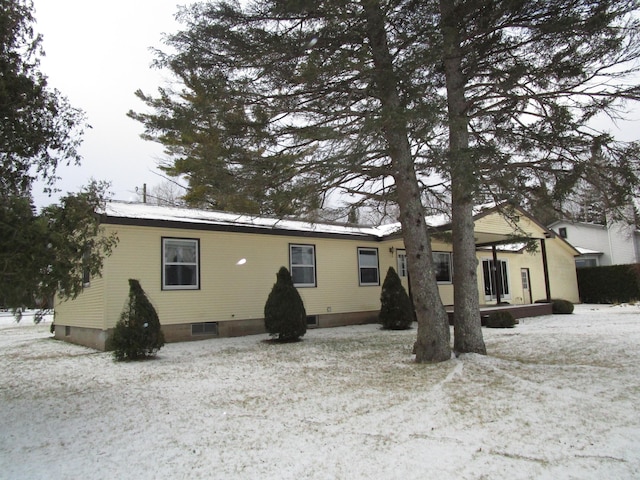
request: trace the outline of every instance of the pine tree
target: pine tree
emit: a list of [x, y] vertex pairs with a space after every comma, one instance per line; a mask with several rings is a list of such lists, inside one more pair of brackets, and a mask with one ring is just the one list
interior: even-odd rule
[[382, 288], [381, 299], [381, 309], [379, 315], [379, 320], [384, 329], [401, 330], [410, 328], [414, 318], [413, 305], [394, 268], [390, 267], [385, 278]]
[[164, 344], [164, 337], [157, 312], [147, 297], [138, 280], [129, 279], [130, 288], [128, 301], [115, 328], [110, 341], [110, 347], [114, 352], [114, 357], [118, 360], [133, 360], [146, 358], [155, 354]]
[[306, 333], [306, 311], [302, 300], [297, 290], [294, 286], [290, 273], [285, 267], [281, 267], [277, 274], [277, 280], [270, 293], [266, 302], [264, 310], [265, 322], [265, 327], [268, 333], [279, 341], [286, 342], [296, 341]]

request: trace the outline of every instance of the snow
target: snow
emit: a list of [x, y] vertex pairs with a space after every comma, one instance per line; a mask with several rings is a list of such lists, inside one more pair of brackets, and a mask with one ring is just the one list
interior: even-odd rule
[[185, 222], [192, 223], [241, 227], [240, 226], [269, 230], [301, 231], [334, 234], [343, 234], [382, 237], [386, 230], [372, 227], [356, 227], [337, 224], [321, 223], [312, 223], [298, 220], [273, 218], [209, 210], [201, 210], [189, 208], [161, 206], [139, 203], [131, 203], [112, 201], [106, 203], [104, 210], [100, 212], [109, 217]]
[[[381, 238], [401, 231], [401, 226], [399, 222], [374, 226], [352, 226], [340, 224], [324, 223], [314, 223], [298, 220], [249, 215], [210, 210], [202, 210], [180, 207], [162, 206], [140, 203], [133, 203], [117, 201], [109, 201], [101, 212], [108, 217], [148, 220], [174, 221], [201, 224], [219, 225], [263, 229], [332, 234], [341, 234], [371, 236]], [[450, 217], [444, 214], [425, 217], [430, 227], [439, 227], [450, 223]]]
[[309, 330], [301, 343], [281, 345], [267, 343], [264, 335], [167, 344], [153, 361], [116, 364], [111, 355], [51, 339], [48, 325], [4, 323], [0, 328], [0, 426], [0, 477], [4, 479], [123, 478], [230, 479], [416, 479], [420, 478], [493, 479], [625, 479], [640, 478], [640, 305], [606, 306], [578, 305], [574, 314], [527, 318], [512, 330], [483, 329], [489, 356], [465, 355], [437, 365], [414, 364], [411, 353], [416, 331], [382, 331], [375, 325]]

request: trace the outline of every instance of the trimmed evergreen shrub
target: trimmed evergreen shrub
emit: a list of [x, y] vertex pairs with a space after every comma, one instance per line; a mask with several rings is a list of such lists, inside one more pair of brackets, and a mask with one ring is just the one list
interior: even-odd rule
[[409, 329], [414, 320], [413, 305], [396, 272], [393, 267], [390, 267], [385, 278], [382, 288], [381, 297], [381, 309], [379, 315], [379, 321], [384, 329], [400, 330], [405, 329]]
[[552, 299], [552, 314], [569, 314], [573, 313], [574, 309], [573, 303], [563, 299]]
[[513, 328], [517, 322], [510, 311], [496, 311], [489, 314], [486, 321], [486, 327], [491, 328]]
[[143, 359], [153, 355], [164, 345], [164, 337], [156, 310], [147, 297], [138, 280], [129, 279], [130, 288], [128, 301], [116, 325], [110, 341], [110, 347], [113, 351], [116, 360], [130, 360]]
[[621, 265], [590, 267], [577, 269], [577, 276], [580, 299], [583, 303], [606, 303], [628, 302], [640, 299], [640, 265], [634, 264], [632, 265]]
[[281, 267], [277, 274], [277, 280], [272, 289], [269, 295], [264, 308], [265, 326], [268, 333], [279, 341], [284, 342], [291, 342], [300, 339], [306, 332], [306, 311], [302, 300], [297, 290], [294, 286], [290, 273], [285, 267]]

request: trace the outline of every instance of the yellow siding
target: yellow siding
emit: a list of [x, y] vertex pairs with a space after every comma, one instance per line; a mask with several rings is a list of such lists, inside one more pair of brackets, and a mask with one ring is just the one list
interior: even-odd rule
[[563, 299], [576, 303], [579, 303], [579, 296], [574, 254], [564, 241], [557, 237], [546, 241], [549, 271], [550, 283], [552, 298]]
[[[498, 260], [507, 261], [508, 273], [509, 297], [504, 300], [511, 304], [526, 304], [531, 302], [524, 293], [521, 273], [521, 268], [529, 268], [530, 281], [531, 299], [533, 302], [546, 298], [546, 291], [544, 279], [544, 270], [542, 256], [539, 248], [536, 252], [520, 252], [516, 253], [500, 251], [497, 254]], [[482, 263], [483, 260], [492, 259], [492, 254], [490, 250], [478, 252], [479, 265], [478, 268], [478, 285], [481, 304], [486, 303], [492, 303], [485, 297], [483, 272]]]
[[[116, 231], [120, 241], [110, 257], [106, 259], [102, 278], [92, 279], [91, 285], [77, 299], [56, 306], [56, 321], [61, 325], [108, 329], [115, 325], [128, 298], [128, 278], [138, 279], [159, 313], [161, 322], [166, 325], [208, 321], [227, 321], [262, 318], [265, 301], [276, 279], [276, 273], [281, 266], [289, 267], [289, 243], [315, 245], [317, 286], [299, 289], [309, 315], [346, 313], [379, 310], [381, 286], [359, 286], [357, 247], [377, 248], [378, 252], [380, 283], [382, 283], [389, 267], [397, 268], [397, 250], [404, 250], [402, 239], [387, 240], [382, 242], [361, 239], [321, 238], [262, 234], [239, 233], [124, 225], [105, 225], [107, 232]], [[200, 290], [161, 290], [162, 267], [161, 250], [162, 237], [200, 239]], [[529, 268], [533, 301], [546, 297], [541, 251], [532, 253], [498, 252], [498, 258], [508, 260], [511, 299], [507, 300], [512, 304], [526, 303], [528, 299], [523, 298], [520, 268]], [[549, 260], [552, 296], [578, 302], [576, 278], [572, 250], [557, 238], [546, 241]], [[477, 230], [509, 233], [511, 227], [496, 213], [482, 218], [476, 224]], [[492, 258], [491, 250], [478, 252], [478, 289], [481, 304], [485, 303], [482, 260]], [[442, 283], [439, 288], [443, 304], [453, 305], [453, 285]], [[521, 227], [536, 236], [541, 236], [541, 228], [522, 216]], [[434, 240], [432, 250], [450, 252], [452, 245]], [[247, 259], [243, 265], [236, 265], [239, 259]], [[407, 279], [403, 277], [403, 284], [408, 288]]]
[[61, 301], [56, 297], [55, 314], [55, 323], [59, 325], [72, 326], [78, 326], [91, 328], [104, 329], [104, 302], [105, 280], [107, 273], [107, 267], [103, 269], [103, 276], [91, 279], [90, 284], [75, 300]]
[[[133, 226], [118, 226], [119, 245], [109, 259], [109, 274], [106, 298], [106, 323], [108, 328], [115, 324], [125, 303], [128, 293], [128, 278], [137, 278], [156, 308], [163, 324], [177, 324], [198, 321], [223, 321], [262, 318], [265, 301], [276, 279], [276, 273], [281, 266], [289, 267], [289, 243], [315, 245], [317, 287], [299, 288], [308, 314], [338, 313], [375, 310], [379, 308], [380, 286], [359, 286], [357, 247], [377, 248], [379, 252], [381, 282], [389, 265], [395, 266], [395, 258], [382, 243], [373, 241], [293, 237], [285, 236], [156, 228]], [[161, 290], [161, 241], [163, 237], [200, 239], [201, 290]], [[245, 265], [236, 265], [241, 258], [247, 259]]]
[[475, 232], [484, 232], [493, 234], [508, 235], [519, 235], [524, 232], [535, 238], [539, 238], [543, 237], [543, 229], [524, 215], [519, 215], [519, 219], [515, 224], [510, 220], [505, 219], [500, 213], [493, 213], [480, 218], [475, 221]]

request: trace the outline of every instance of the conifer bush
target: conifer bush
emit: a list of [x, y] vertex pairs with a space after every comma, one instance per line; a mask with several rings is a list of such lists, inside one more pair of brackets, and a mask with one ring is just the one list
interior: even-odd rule
[[413, 305], [396, 272], [393, 267], [390, 267], [383, 283], [381, 295], [381, 309], [379, 315], [379, 321], [384, 329], [401, 330], [410, 328], [414, 318]]
[[130, 288], [128, 301], [116, 325], [110, 341], [110, 347], [113, 351], [116, 360], [130, 360], [143, 359], [153, 355], [164, 345], [164, 337], [157, 312], [147, 297], [138, 280], [129, 279]]
[[517, 322], [510, 311], [496, 311], [489, 314], [486, 321], [486, 327], [491, 328], [513, 328]]
[[569, 314], [573, 313], [574, 307], [573, 303], [569, 301], [562, 299], [552, 299], [552, 314]]
[[272, 289], [269, 295], [264, 308], [265, 326], [267, 332], [281, 342], [290, 342], [299, 340], [306, 332], [306, 312], [303, 301], [294, 285], [290, 272], [285, 267], [281, 267], [277, 274], [277, 280]]

